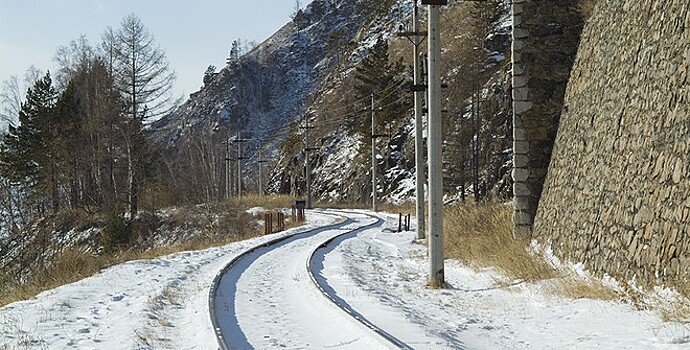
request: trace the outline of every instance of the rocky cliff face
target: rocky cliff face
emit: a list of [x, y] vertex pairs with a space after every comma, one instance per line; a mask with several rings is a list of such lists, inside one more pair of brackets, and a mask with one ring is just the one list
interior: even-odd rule
[[[380, 37], [390, 43], [392, 60], [404, 57], [410, 64], [411, 44], [406, 38], [395, 37], [400, 25], [409, 24], [413, 7], [413, 0], [390, 0], [374, 3], [340, 0], [316, 0], [301, 14], [265, 42], [246, 54], [235, 64], [225, 67], [208, 78], [204, 87], [173, 113], [152, 125], [155, 141], [164, 147], [165, 165], [175, 186], [182, 192], [193, 189], [191, 196], [204, 200], [238, 192], [235, 139], [248, 139], [241, 143], [243, 192], [254, 192], [258, 189], [257, 162], [259, 148], [274, 170], [264, 167], [263, 190], [303, 196], [305, 191], [304, 147], [305, 115], [310, 117], [310, 147], [317, 149], [312, 152], [312, 175], [316, 198], [367, 202], [371, 194], [369, 136], [354, 135], [344, 126], [361, 106], [353, 101], [352, 91], [355, 69]], [[447, 99], [452, 100], [454, 118], [449, 123], [469, 124], [469, 82], [464, 75], [467, 70], [481, 71], [483, 76], [471, 84], [481, 84], [482, 113], [488, 113], [476, 128], [489, 151], [479, 155], [486, 166], [480, 173], [485, 194], [498, 183], [503, 190], [510, 187], [506, 175], [510, 166], [510, 141], [508, 70], [509, 26], [506, 4], [498, 3], [504, 20], [493, 18], [491, 34], [481, 39], [486, 45], [482, 52], [485, 61], [475, 68], [456, 66], [466, 60], [450, 57], [462, 47], [473, 48], [464, 34], [471, 24], [464, 23], [471, 5], [454, 4], [446, 9], [445, 38], [446, 81], [455, 87]], [[379, 142], [380, 196], [392, 201], [405, 200], [414, 195], [414, 130], [412, 126], [413, 112], [381, 131], [391, 137]], [[448, 157], [446, 173], [451, 177], [458, 169], [469, 173], [469, 157]], [[461, 154], [468, 153], [471, 130], [465, 126], [465, 141], [453, 141]], [[412, 100], [404, 85], [391, 92]], [[456, 184], [448, 187], [448, 194], [459, 192]], [[361, 122], [369, 126], [369, 117], [360, 115]], [[469, 182], [470, 176], [455, 176]]]
[[[466, 19], [472, 15], [467, 5], [455, 4], [444, 9], [443, 35], [444, 49], [444, 81], [452, 87], [443, 96], [448, 110], [445, 161], [446, 192], [450, 200], [460, 197], [463, 190], [470, 192], [471, 175], [470, 134], [479, 133], [481, 141], [479, 183], [483, 196], [491, 192], [504, 196], [511, 185], [509, 178], [511, 133], [509, 85], [508, 72], [510, 68], [506, 60], [510, 45], [510, 40], [507, 3], [498, 4], [492, 13], [488, 31], [482, 39], [484, 60], [473, 68], [466, 57], [452, 57], [464, 47], [469, 47]], [[310, 106], [309, 123], [315, 128], [310, 130], [310, 148], [317, 149], [310, 155], [312, 186], [314, 199], [329, 202], [356, 202], [366, 206], [370, 202], [372, 190], [371, 173], [371, 141], [368, 135], [357, 135], [348, 130], [346, 123], [358, 123], [370, 127], [370, 110], [362, 112], [370, 104], [369, 100], [362, 102], [352, 97], [354, 70], [361, 57], [365, 56], [379, 37], [387, 40], [390, 46], [392, 59], [402, 58], [411, 66], [411, 44], [407, 39], [395, 36], [401, 26], [409, 25], [413, 6], [410, 0], [394, 1], [386, 13], [366, 22], [359, 32], [346, 60], [337, 67], [315, 94]], [[399, 202], [413, 199], [415, 194], [414, 125], [414, 114], [410, 104], [408, 112], [397, 121], [381, 127], [379, 131], [388, 136], [377, 141], [378, 196], [382, 201]], [[299, 195], [306, 193], [304, 139], [303, 129], [296, 129], [281, 151], [281, 158], [272, 176], [271, 191]], [[476, 130], [472, 131], [470, 89], [471, 84], [479, 84], [482, 115]], [[406, 85], [389, 92], [411, 102], [412, 96]], [[481, 70], [481, 77], [468, 78], [467, 70]], [[299, 124], [306, 125], [303, 117]]]
[[[362, 24], [364, 17], [358, 13], [355, 1], [339, 0], [316, 0], [267, 40], [244, 55], [234, 64], [228, 65], [208, 78], [201, 90], [191, 95], [188, 101], [170, 114], [152, 125], [153, 136], [157, 143], [167, 149], [172, 158], [182, 157], [180, 144], [197, 142], [195, 138], [212, 138], [220, 143], [227, 138], [232, 140], [237, 137], [250, 140], [244, 145], [244, 157], [248, 158], [254, 155], [260, 145], [273, 155], [287, 134], [290, 123], [303, 114], [309, 98], [321, 85], [328, 73]], [[214, 171], [223, 174], [223, 162], [218, 162]], [[245, 178], [253, 175], [256, 168], [252, 167], [245, 174]], [[337, 40], [327, 40], [337, 34]], [[216, 158], [223, 150], [216, 150]]]
[[688, 29], [690, 11], [685, 0], [671, 0], [656, 2], [624, 1], [599, 1], [584, 31], [565, 97], [565, 104], [544, 191], [536, 217], [534, 234], [537, 239], [551, 243], [555, 252], [561, 257], [577, 262], [585, 262], [588, 268], [598, 273], [607, 273], [626, 281], [636, 280], [654, 284], [668, 284], [687, 287], [690, 274], [690, 157], [690, 93], [688, 75], [690, 68], [690, 33]]

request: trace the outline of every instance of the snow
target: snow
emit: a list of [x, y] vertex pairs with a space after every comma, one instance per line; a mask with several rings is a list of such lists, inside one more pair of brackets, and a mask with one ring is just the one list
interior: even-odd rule
[[[548, 284], [553, 282], [501, 284], [502, 276], [490, 269], [478, 271], [448, 260], [445, 267], [448, 289], [434, 290], [424, 287], [428, 268], [425, 246], [414, 240], [414, 232], [394, 233], [398, 221], [392, 216], [384, 216], [384, 223], [342, 237], [316, 255], [315, 276], [338, 298], [371, 322], [416, 349], [690, 349], [690, 324], [662, 322], [657, 311], [638, 311], [632, 305], [584, 299], [572, 300], [548, 293]], [[297, 233], [335, 222], [334, 214], [344, 215], [339, 211], [309, 212], [309, 224], [303, 227], [203, 251], [184, 252], [152, 260], [133, 261], [111, 267], [92, 277], [42, 293], [34, 299], [10, 304], [0, 309], [0, 348], [73, 349], [217, 349], [208, 309], [209, 287], [215, 276], [228, 262], [246, 250], [280, 236]], [[256, 348], [320, 348], [331, 346], [354, 349], [378, 349], [390, 347], [379, 337], [336, 308], [310, 284], [304, 259], [322, 242], [345, 231], [325, 229], [297, 236], [269, 254], [256, 254], [246, 262], [247, 269], [228, 278], [238, 285], [232, 298], [235, 335], [243, 335], [244, 344]], [[374, 221], [360, 212], [351, 215], [346, 227], [359, 227]], [[670, 291], [660, 290], [659, 295], [675, 297]]]

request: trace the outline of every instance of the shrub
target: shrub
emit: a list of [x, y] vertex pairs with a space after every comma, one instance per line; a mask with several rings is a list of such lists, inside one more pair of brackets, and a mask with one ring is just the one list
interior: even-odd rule
[[110, 253], [125, 248], [130, 245], [133, 240], [133, 236], [132, 223], [121, 214], [113, 214], [108, 220], [102, 232], [102, 239], [101, 241], [104, 252]]

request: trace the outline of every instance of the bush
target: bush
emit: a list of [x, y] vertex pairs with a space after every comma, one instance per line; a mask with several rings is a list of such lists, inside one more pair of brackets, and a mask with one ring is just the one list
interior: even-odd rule
[[103, 249], [105, 252], [109, 253], [126, 248], [133, 242], [133, 233], [131, 221], [125, 219], [122, 214], [113, 214], [108, 220], [104, 228], [103, 228], [101, 241]]

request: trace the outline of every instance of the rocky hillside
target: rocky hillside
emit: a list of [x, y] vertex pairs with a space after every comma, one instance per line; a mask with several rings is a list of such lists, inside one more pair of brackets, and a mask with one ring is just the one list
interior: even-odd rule
[[[153, 138], [158, 145], [162, 147], [172, 182], [189, 197], [224, 196], [225, 182], [235, 182], [235, 175], [227, 170], [222, 159], [227, 157], [224, 142], [238, 137], [249, 140], [243, 144], [242, 158], [251, 158], [259, 147], [266, 148], [268, 154], [274, 153], [287, 134], [290, 125], [304, 110], [311, 95], [319, 89], [328, 73], [344, 50], [345, 45], [351, 41], [364, 21], [364, 16], [357, 12], [356, 2], [342, 0], [316, 0], [304, 10], [295, 14], [293, 21], [287, 24], [267, 40], [217, 72], [207, 77], [205, 85], [176, 110], [151, 126]], [[245, 179], [255, 178], [256, 166], [242, 172]], [[256, 187], [256, 181], [243, 185], [244, 189]], [[232, 157], [236, 157], [234, 143]]]
[[[511, 136], [509, 84], [509, 65], [506, 60], [510, 45], [510, 26], [507, 3], [494, 2], [495, 8], [456, 4], [443, 9], [444, 80], [449, 86], [444, 96], [447, 119], [445, 156], [446, 160], [445, 181], [449, 198], [463, 198], [465, 193], [473, 193], [473, 182], [477, 184], [477, 193], [484, 198], [491, 195], [507, 195], [511, 184], [509, 179]], [[368, 203], [371, 196], [371, 151], [370, 134], [358, 134], [347, 125], [360, 124], [370, 128], [369, 98], [361, 101], [352, 95], [357, 83], [355, 76], [358, 60], [343, 61], [327, 78], [322, 88], [316, 92], [309, 107], [310, 112], [300, 120], [299, 125], [306, 125], [305, 118], [309, 118], [310, 148], [318, 148], [311, 154], [312, 184], [315, 198], [326, 201], [342, 201]], [[381, 93], [385, 95], [392, 94], [410, 102], [407, 111], [393, 122], [380, 128], [380, 132], [389, 136], [377, 142], [378, 153], [379, 197], [392, 202], [404, 201], [414, 196], [414, 115], [411, 104], [412, 96], [406, 84]], [[386, 13], [365, 24], [356, 38], [356, 46], [348, 54], [355, 57], [369, 51], [379, 37], [388, 41], [392, 61], [402, 58], [408, 67], [407, 82], [411, 82], [412, 44], [407, 39], [397, 36], [400, 26], [409, 26], [413, 6], [411, 1], [398, 1], [389, 8]], [[301, 196], [306, 190], [304, 167], [305, 157], [305, 140], [303, 129], [295, 129], [283, 146], [280, 159], [271, 181], [273, 191]], [[472, 181], [475, 166], [477, 182]], [[472, 109], [479, 110], [479, 116], [473, 115]], [[487, 27], [481, 29], [478, 22]]]
[[[401, 79], [411, 81], [411, 44], [407, 39], [396, 36], [401, 27], [410, 25], [413, 0], [389, 0], [374, 4], [362, 1], [316, 0], [269, 39], [219, 71], [207, 77], [205, 86], [178, 109], [152, 126], [154, 140], [164, 148], [165, 169], [177, 191], [172, 195], [201, 200], [231, 195], [238, 191], [255, 192], [262, 182], [264, 190], [302, 196], [305, 191], [305, 117], [309, 117], [312, 178], [316, 197], [325, 200], [365, 201], [371, 196], [369, 135], [353, 132], [351, 125], [369, 126], [371, 113], [363, 111], [369, 103], [354, 96], [357, 68], [379, 40], [387, 41], [391, 61], [401, 60], [407, 72]], [[444, 9], [444, 69], [448, 90], [445, 107], [449, 110], [446, 181], [449, 194], [460, 197], [475, 190], [483, 196], [493, 193], [505, 194], [510, 185], [507, 174], [510, 156], [509, 88], [508, 81], [509, 22], [506, 2], [496, 0], [487, 2], [494, 5], [453, 4]], [[414, 171], [414, 129], [412, 125], [411, 94], [404, 83], [381, 93], [407, 103], [409, 109], [380, 131], [390, 137], [379, 141], [380, 195], [393, 201], [402, 200], [412, 195]], [[236, 158], [241, 161], [242, 183], [237, 182]], [[259, 160], [268, 161], [261, 178], [257, 175]]]

